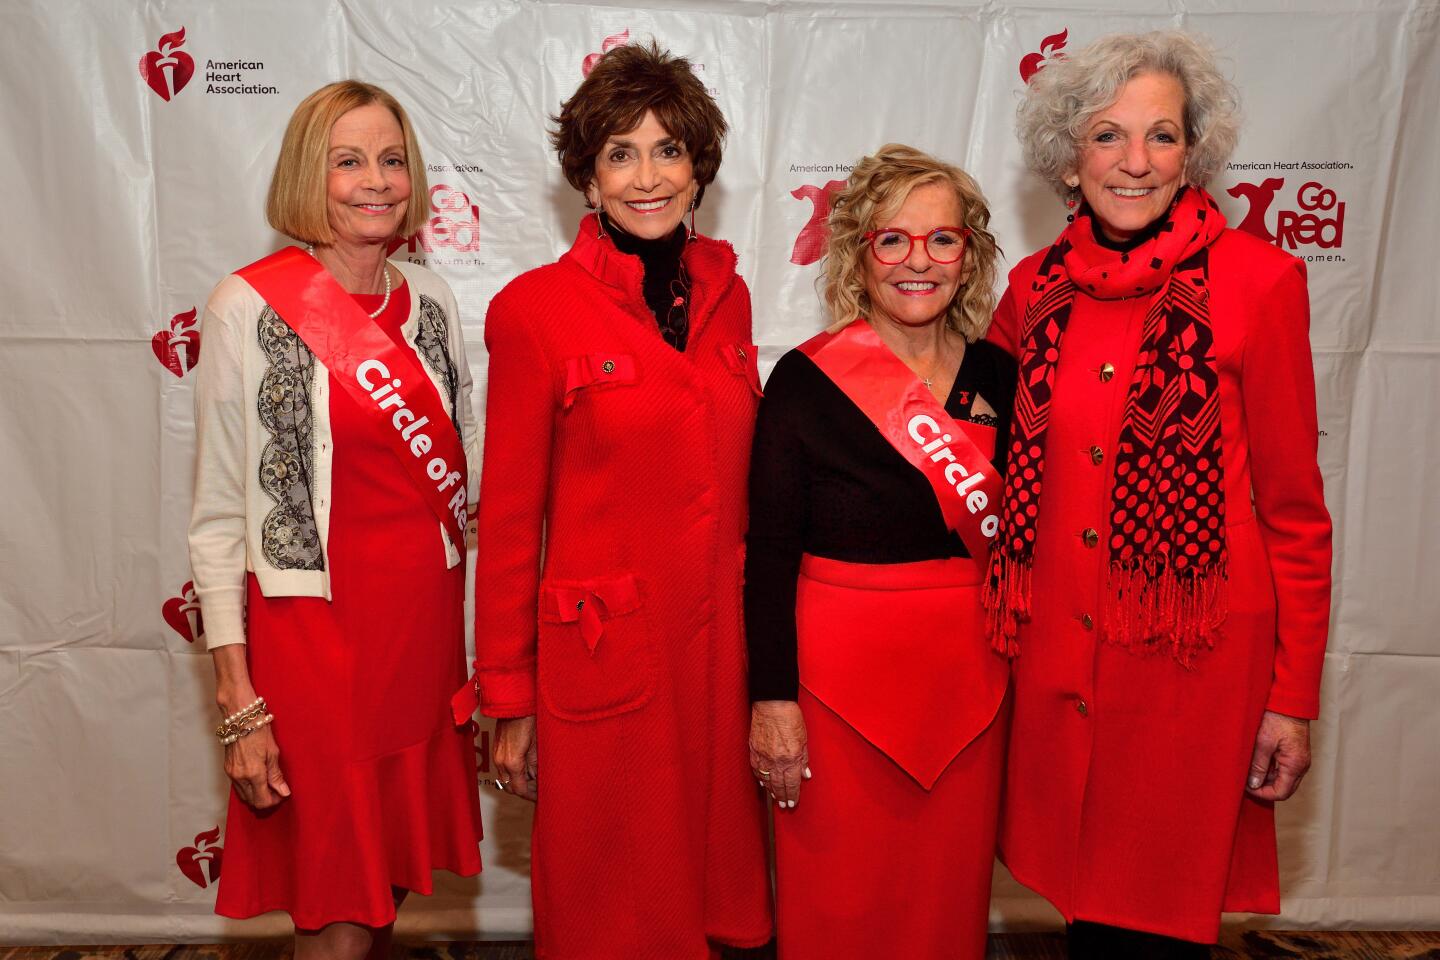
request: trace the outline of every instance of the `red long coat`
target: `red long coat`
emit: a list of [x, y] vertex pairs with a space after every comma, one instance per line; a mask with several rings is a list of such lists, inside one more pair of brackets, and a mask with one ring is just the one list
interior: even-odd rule
[[[1102, 642], [1084, 618], [1101, 619], [1113, 458], [1150, 297], [1102, 301], [1078, 294], [1061, 348], [1049, 429], [1033, 571], [1033, 618], [1020, 632], [1006, 798], [1000, 839], [1001, 857], [1018, 880], [1048, 898], [1065, 916], [1202, 941], [1214, 941], [1221, 910], [1279, 912], [1273, 807], [1245, 795], [1245, 779], [1261, 714], [1266, 708], [1297, 717], [1315, 717], [1329, 614], [1331, 530], [1315, 454], [1318, 436], [1304, 263], [1244, 233], [1226, 229], [1210, 248], [1211, 311], [1219, 366], [1229, 566], [1227, 619], [1214, 647], [1187, 671], [1168, 656], [1139, 656]], [[995, 317], [990, 337], [1015, 353], [1025, 299], [1043, 250], [1018, 263]], [[1079, 534], [1088, 527], [1099, 531], [1098, 548], [1087, 547]], [[1113, 378], [1101, 379], [1104, 364], [1114, 364]]]
[[477, 676], [483, 713], [497, 718], [538, 714], [539, 800], [533, 831], [532, 882], [539, 958], [698, 960], [709, 956], [706, 937], [742, 946], [766, 942], [771, 930], [763, 803], [747, 765], [748, 716], [740, 601], [749, 452], [759, 390], [748, 292], [730, 245], [701, 237], [687, 245], [683, 261], [692, 282], [687, 350], [679, 353], [664, 341], [643, 298], [641, 261], [598, 238], [594, 216], [584, 219], [573, 248], [556, 263], [525, 273], [501, 290], [490, 306], [484, 333], [490, 358], [476, 581]]

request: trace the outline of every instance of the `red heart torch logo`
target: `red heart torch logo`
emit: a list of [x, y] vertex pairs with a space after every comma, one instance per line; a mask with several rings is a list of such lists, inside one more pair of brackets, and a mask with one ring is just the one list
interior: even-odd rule
[[181, 848], [176, 855], [176, 862], [182, 873], [192, 882], [203, 889], [217, 880], [221, 874], [223, 847], [219, 846], [220, 828], [217, 826], [194, 836], [194, 845]]
[[193, 308], [188, 311], [175, 315], [170, 322], [169, 329], [158, 332], [152, 337], [152, 349], [158, 361], [175, 376], [182, 377], [197, 364], [200, 353], [200, 332], [195, 322], [197, 310]]
[[193, 59], [185, 52], [177, 50], [185, 42], [185, 30], [182, 26], [178, 31], [161, 36], [157, 45], [158, 49], [146, 53], [139, 62], [139, 71], [141, 76], [155, 93], [167, 102], [180, 92], [193, 76], [195, 68]]
[[192, 643], [201, 638], [204, 632], [201, 610], [192, 581], [187, 581], [182, 588], [181, 595], [167, 599], [162, 607], [162, 615], [167, 624], [188, 643]]
[[582, 75], [587, 76], [603, 55], [616, 47], [626, 44], [630, 38], [628, 28], [620, 33], [605, 38], [602, 43], [600, 52], [587, 55], [582, 63]]
[[1064, 58], [1063, 50], [1068, 40], [1068, 28], [1041, 40], [1040, 51], [1027, 54], [1020, 63], [1019, 70], [1023, 81], [1028, 84], [1033, 76], [1041, 70], [1051, 60]]
[[822, 186], [802, 185], [791, 192], [792, 197], [811, 201], [812, 205], [811, 215], [797, 236], [792, 249], [791, 262], [798, 265], [808, 265], [822, 258], [829, 237], [828, 218], [832, 197], [845, 186], [845, 180], [831, 180]]

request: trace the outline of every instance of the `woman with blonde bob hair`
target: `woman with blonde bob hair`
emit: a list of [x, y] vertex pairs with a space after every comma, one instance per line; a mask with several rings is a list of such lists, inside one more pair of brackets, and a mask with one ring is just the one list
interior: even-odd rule
[[1331, 529], [1316, 458], [1318, 436], [1304, 262], [1248, 234], [1231, 229], [1206, 187], [1224, 166], [1237, 137], [1237, 95], [1200, 38], [1179, 32], [1105, 36], [1035, 75], [1019, 109], [1018, 126], [1026, 160], [1074, 212], [1056, 242], [1016, 265], [989, 336], [1017, 356], [1020, 368], [1001, 526], [986, 594], [996, 644], [1014, 659], [1014, 713], [999, 852], [1015, 877], [1050, 900], [1070, 923], [1071, 957], [1206, 957], [1224, 911], [1279, 911], [1273, 805], [1293, 794], [1310, 763], [1308, 720], [1316, 716], [1329, 610]]
[[426, 219], [424, 164], [408, 116], [392, 96], [371, 84], [348, 80], [324, 86], [299, 104], [286, 130], [270, 187], [267, 214], [271, 226], [307, 246], [287, 246], [223, 279], [206, 305], [203, 323], [205, 358], [197, 369], [195, 497], [189, 533], [191, 562], [214, 668], [226, 773], [232, 782], [216, 913], [237, 919], [284, 909], [296, 927], [296, 958], [336, 960], [386, 956], [398, 905], [409, 890], [429, 894], [435, 867], [470, 876], [480, 871], [480, 827], [472, 726], [452, 722], [448, 700], [464, 675], [464, 533], [475, 430], [463, 337], [454, 297], [445, 282], [421, 266], [387, 260], [387, 251]]
[[980, 592], [1004, 463], [991, 461], [1004, 448], [1015, 375], [1014, 361], [982, 338], [993, 306], [996, 247], [984, 198], [969, 174], [911, 147], [891, 143], [860, 162], [833, 203], [823, 286], [833, 325], [778, 360], [761, 405], [752, 455], [745, 609], [750, 665], [752, 771], [776, 803], [779, 952], [787, 960], [875, 955], [976, 960], [983, 957], [1005, 735], [1006, 662], [986, 642]]

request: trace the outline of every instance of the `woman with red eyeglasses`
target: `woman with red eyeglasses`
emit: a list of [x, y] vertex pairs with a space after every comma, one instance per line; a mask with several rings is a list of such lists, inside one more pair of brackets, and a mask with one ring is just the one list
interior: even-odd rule
[[860, 162], [833, 203], [823, 288], [833, 325], [778, 361], [761, 404], [752, 454], [745, 612], [750, 657], [751, 769], [775, 803], [779, 955], [786, 960], [867, 956], [975, 960], [983, 957], [1006, 728], [1007, 662], [993, 651], [984, 628], [981, 588], [990, 539], [997, 529], [1004, 444], [1015, 386], [1015, 361], [982, 338], [993, 307], [996, 251], [985, 200], [970, 175], [912, 148], [891, 143]]

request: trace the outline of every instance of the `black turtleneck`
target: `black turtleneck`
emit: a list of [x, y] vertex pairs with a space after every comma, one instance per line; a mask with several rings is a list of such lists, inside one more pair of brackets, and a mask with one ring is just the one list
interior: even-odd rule
[[640, 257], [643, 268], [643, 296], [655, 318], [663, 338], [678, 351], [685, 351], [688, 332], [689, 283], [682, 270], [681, 257], [685, 247], [687, 232], [682, 223], [670, 236], [652, 240], [637, 237], [621, 229], [601, 211], [600, 216], [604, 229], [620, 252]]

